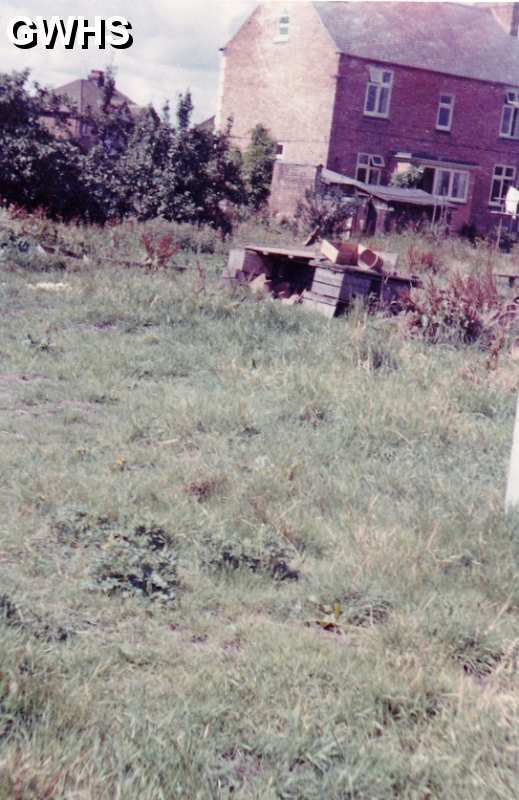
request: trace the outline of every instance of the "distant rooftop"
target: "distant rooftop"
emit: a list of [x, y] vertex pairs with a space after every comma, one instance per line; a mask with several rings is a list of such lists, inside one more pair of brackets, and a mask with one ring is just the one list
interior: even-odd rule
[[[102, 105], [105, 80], [105, 73], [101, 70], [92, 70], [87, 79], [78, 79], [64, 85], [60, 86], [55, 89], [56, 94], [65, 95], [75, 104], [79, 112], [84, 112], [89, 107], [93, 110], [97, 109]], [[122, 93], [116, 87], [112, 100], [112, 104], [116, 106], [125, 103], [131, 108], [135, 109], [136, 105], [132, 100]]]
[[519, 85], [519, 39], [509, 34], [500, 23], [492, 5], [470, 5], [442, 2], [314, 2], [317, 13], [334, 41], [339, 52], [376, 61], [386, 62], [503, 84]]

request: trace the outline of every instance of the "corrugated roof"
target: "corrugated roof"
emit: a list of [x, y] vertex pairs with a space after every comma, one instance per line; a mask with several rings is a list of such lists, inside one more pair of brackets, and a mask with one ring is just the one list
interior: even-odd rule
[[313, 2], [317, 12], [340, 52], [376, 61], [387, 62], [486, 81], [519, 86], [519, 39], [510, 36], [500, 25], [489, 8], [453, 3], [419, 2], [354, 2], [341, 0], [333, 2]]
[[372, 197], [388, 202], [398, 202], [424, 206], [448, 206], [450, 205], [444, 197], [435, 196], [421, 189], [387, 186], [376, 184], [366, 184], [357, 180], [328, 169], [322, 169], [320, 175], [323, 182], [331, 184], [340, 184], [350, 186]]

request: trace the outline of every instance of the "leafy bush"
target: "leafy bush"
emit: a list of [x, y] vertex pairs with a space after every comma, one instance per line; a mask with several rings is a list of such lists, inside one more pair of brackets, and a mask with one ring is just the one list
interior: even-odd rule
[[505, 344], [505, 334], [517, 313], [517, 305], [508, 303], [499, 294], [492, 271], [488, 270], [480, 275], [465, 275], [454, 273], [443, 288], [432, 276], [426, 279], [421, 290], [416, 290], [407, 306], [407, 324], [410, 331], [433, 343], [446, 342], [469, 344], [477, 342], [483, 349], [498, 350]]
[[349, 222], [359, 205], [359, 201], [355, 198], [347, 196], [340, 190], [330, 190], [323, 193], [310, 190], [305, 191], [305, 200], [298, 203], [295, 216], [298, 223], [305, 229], [312, 230], [318, 227], [321, 235], [325, 237], [340, 236], [347, 231]]
[[247, 202], [253, 209], [258, 210], [265, 204], [270, 193], [273, 169], [276, 156], [276, 142], [270, 135], [269, 131], [259, 123], [251, 132], [251, 140], [243, 155], [243, 169], [247, 195]]
[[[18, 204], [31, 211], [41, 207], [53, 218], [74, 218], [101, 224], [130, 217], [143, 220], [159, 217], [172, 221], [206, 224], [227, 234], [232, 230], [232, 206], [244, 204], [246, 197], [240, 166], [229, 144], [230, 129], [220, 132], [203, 130], [191, 124], [193, 107], [189, 91], [178, 98], [175, 125], [170, 124], [168, 114], [158, 115], [151, 106], [133, 113], [125, 103], [117, 105], [112, 102], [115, 85], [111, 74], [104, 81], [102, 107], [83, 114], [80, 123], [90, 131], [92, 145], [86, 152], [73, 140], [64, 122], [75, 111], [65, 98], [37, 86], [30, 90], [27, 72], [0, 75], [0, 202]], [[55, 136], [42, 122], [46, 117], [58, 122], [59, 135]]]
[[411, 165], [408, 170], [393, 173], [390, 180], [390, 185], [393, 186], [403, 188], [415, 188], [420, 187], [423, 178], [424, 170], [424, 166], [415, 166]]

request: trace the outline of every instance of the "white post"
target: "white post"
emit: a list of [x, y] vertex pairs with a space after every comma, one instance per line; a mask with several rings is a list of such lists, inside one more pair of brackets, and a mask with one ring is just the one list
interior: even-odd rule
[[505, 504], [505, 509], [506, 513], [519, 508], [519, 395], [517, 404], [511, 455], [508, 476]]

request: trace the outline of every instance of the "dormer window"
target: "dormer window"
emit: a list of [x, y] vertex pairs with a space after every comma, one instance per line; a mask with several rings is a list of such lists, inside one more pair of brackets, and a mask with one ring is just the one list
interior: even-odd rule
[[280, 16], [278, 22], [278, 26], [277, 41], [287, 41], [289, 37], [290, 17], [288, 11], [284, 11]]
[[369, 79], [366, 90], [364, 114], [370, 116], [386, 118], [389, 116], [390, 103], [393, 78], [393, 71], [381, 69], [383, 68], [369, 67]]
[[519, 90], [507, 90], [505, 94], [505, 103], [503, 109], [501, 121], [500, 136], [506, 138], [519, 139]]

